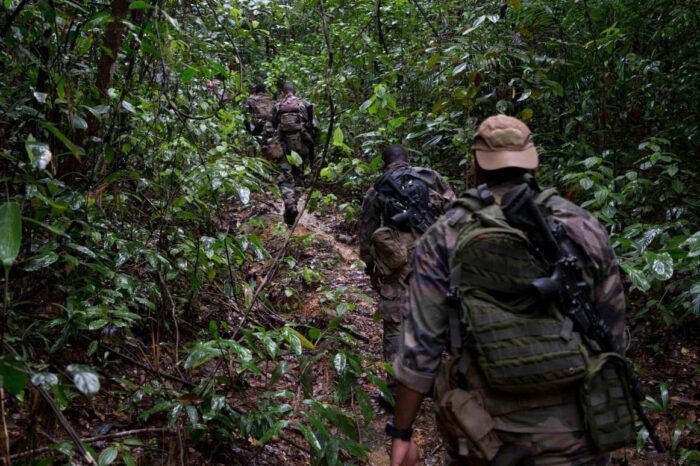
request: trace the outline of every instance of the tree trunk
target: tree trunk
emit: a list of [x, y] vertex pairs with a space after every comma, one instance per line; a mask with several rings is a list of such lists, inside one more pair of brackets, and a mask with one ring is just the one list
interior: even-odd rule
[[113, 20], [106, 28], [102, 42], [102, 46], [107, 50], [102, 50], [102, 54], [98, 63], [96, 85], [102, 97], [107, 96], [107, 91], [111, 85], [117, 60], [118, 53], [121, 47], [124, 37], [124, 27], [123, 22], [128, 11], [129, 4], [129, 0], [113, 0], [111, 10], [111, 15]]

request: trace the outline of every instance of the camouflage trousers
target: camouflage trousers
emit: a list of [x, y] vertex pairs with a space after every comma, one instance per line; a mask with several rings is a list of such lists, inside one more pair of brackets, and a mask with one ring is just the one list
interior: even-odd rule
[[[596, 452], [585, 432], [545, 433], [517, 433], [497, 431], [498, 436], [503, 443], [515, 445], [517, 453], [517, 458], [500, 458], [504, 461], [497, 464], [517, 466], [607, 466], [609, 462], [609, 455]], [[455, 454], [457, 447], [447, 445], [445, 451], [445, 466], [489, 466], [489, 461], [468, 457], [460, 457]]]
[[303, 185], [304, 166], [310, 161], [312, 153], [312, 149], [306, 141], [305, 136], [302, 132], [282, 133], [282, 141], [285, 148], [285, 153], [289, 155], [293, 151], [299, 154], [303, 162], [301, 166], [293, 166], [284, 158], [280, 161], [278, 166], [280, 173], [278, 177], [278, 186], [283, 198], [285, 209], [291, 206], [296, 206], [300, 197], [300, 193], [297, 188], [301, 188]]
[[401, 316], [401, 305], [405, 292], [405, 288], [400, 281], [398, 277], [392, 276], [385, 280], [379, 291], [380, 296], [379, 301], [378, 310], [383, 322], [383, 349], [384, 361], [392, 362], [399, 349]]
[[294, 167], [284, 158], [278, 163], [279, 174], [277, 179], [279, 188], [282, 195], [285, 208], [286, 209], [292, 206], [296, 207], [301, 194], [297, 189], [297, 185], [303, 185], [303, 167]]

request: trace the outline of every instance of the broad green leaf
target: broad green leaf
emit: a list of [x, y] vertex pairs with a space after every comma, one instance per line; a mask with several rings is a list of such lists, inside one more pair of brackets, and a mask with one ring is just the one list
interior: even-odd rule
[[23, 370], [17, 367], [14, 362], [9, 360], [0, 360], [0, 387], [4, 388], [8, 392], [16, 396], [20, 395], [23, 391], [29, 379], [28, 374]]
[[317, 452], [320, 452], [322, 448], [320, 443], [314, 432], [310, 428], [300, 422], [296, 427], [303, 435], [309, 445], [311, 449]]
[[113, 463], [116, 459], [118, 455], [118, 449], [114, 447], [108, 447], [100, 452], [98, 459], [98, 466], [107, 466]]
[[312, 350], [316, 348], [315, 347], [314, 344], [310, 341], [303, 335], [296, 330], [290, 327], [288, 329], [292, 334], [298, 338], [301, 344], [304, 348]]
[[659, 280], [666, 280], [670, 279], [673, 275], [674, 271], [674, 262], [672, 258], [669, 253], [662, 253], [660, 254], [655, 254], [651, 255], [651, 268], [654, 273]]
[[34, 167], [42, 170], [47, 168], [48, 165], [52, 159], [52, 154], [49, 145], [46, 143], [40, 142], [33, 140], [28, 140], [25, 144], [25, 148], [31, 163]]
[[36, 255], [30, 258], [25, 262], [21, 268], [26, 271], [35, 271], [49, 266], [54, 263], [59, 259], [59, 255], [53, 251], [48, 251]]
[[643, 292], [650, 290], [651, 285], [649, 281], [643, 272], [630, 266], [623, 265], [623, 269], [627, 275], [631, 282], [634, 287]]
[[579, 183], [583, 189], [588, 190], [593, 187], [594, 183], [590, 178], [582, 178], [579, 182]]
[[291, 153], [286, 156], [286, 158], [289, 164], [295, 167], [299, 167], [303, 165], [303, 161], [301, 157], [297, 152], [292, 150]]
[[148, 9], [152, 7], [149, 3], [142, 0], [135, 0], [137, 1], [132, 1], [129, 6], [129, 9], [132, 10]]
[[693, 235], [689, 237], [683, 242], [681, 246], [689, 248], [688, 257], [692, 258], [700, 256], [700, 231], [696, 231]]
[[274, 436], [278, 435], [281, 431], [283, 429], [290, 423], [286, 420], [278, 420], [271, 426], [257, 442], [258, 445], [263, 445], [267, 443]]
[[133, 114], [136, 114], [136, 110], [134, 106], [129, 102], [125, 100], [124, 99], [121, 103], [121, 105], [124, 110]]
[[332, 142], [333, 146], [334, 146], [338, 147], [343, 145], [344, 143], [344, 136], [342, 131], [340, 127], [338, 127], [333, 131]]
[[85, 154], [85, 152], [83, 148], [76, 145], [72, 141], [53, 125], [49, 123], [45, 123], [42, 125], [66, 146], [74, 156], [79, 157]]
[[100, 389], [100, 384], [98, 376], [90, 367], [82, 365], [72, 364], [67, 367], [67, 371], [72, 375], [74, 384], [80, 392], [87, 396], [92, 396], [98, 393]]
[[72, 127], [75, 129], [85, 130], [88, 129], [88, 124], [86, 120], [82, 117], [78, 115], [74, 115], [72, 119]]
[[345, 353], [337, 353], [333, 360], [333, 364], [336, 371], [340, 375], [344, 374], [346, 370], [347, 366], [347, 359]]
[[21, 213], [19, 204], [12, 202], [6, 202], [0, 205], [0, 260], [7, 271], [11, 267], [19, 252], [22, 238]]

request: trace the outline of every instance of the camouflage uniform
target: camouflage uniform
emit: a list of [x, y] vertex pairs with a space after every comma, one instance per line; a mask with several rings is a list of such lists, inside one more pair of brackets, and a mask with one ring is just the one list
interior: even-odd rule
[[[469, 227], [471, 215], [458, 201], [431, 227], [417, 244], [412, 263], [412, 275], [409, 280], [409, 293], [402, 309], [402, 339], [398, 357], [394, 360], [394, 377], [408, 388], [427, 395], [435, 383], [436, 399], [448, 389], [457, 386], [454, 368], [441, 363], [443, 351], [449, 348], [449, 304], [447, 300], [450, 272], [450, 259], [454, 254], [457, 237], [460, 229]], [[528, 395], [497, 392], [489, 388], [475, 361], [475, 355], [470, 354], [471, 361], [467, 373], [466, 390], [478, 390], [483, 397], [483, 407], [493, 419], [495, 431], [502, 442], [515, 444], [528, 460], [520, 464], [556, 466], [577, 465], [606, 465], [608, 458], [595, 452], [587, 435], [576, 399], [575, 387], [552, 392]], [[623, 287], [615, 256], [605, 231], [596, 219], [582, 209], [560, 197], [555, 196], [547, 203], [556, 218], [560, 219], [569, 237], [586, 251], [592, 262], [585, 274], [590, 278], [594, 304], [617, 338], [623, 339], [625, 324]], [[454, 427], [443, 419], [438, 419], [438, 425], [446, 440], [449, 464], [482, 464], [472, 455], [459, 461], [457, 456], [466, 454], [464, 445], [457, 445]], [[490, 188], [497, 200], [515, 185], [502, 184]]]
[[[255, 136], [262, 136], [262, 144], [274, 134], [274, 129], [272, 123], [272, 108], [274, 104], [273, 98], [263, 92], [259, 92], [250, 95], [246, 101], [246, 108], [253, 115], [252, 126], [249, 121], [245, 123], [250, 133]], [[269, 115], [256, 115], [256, 109], [269, 109], [270, 111]]]
[[[398, 350], [400, 323], [401, 316], [400, 311], [401, 302], [405, 294], [405, 285], [404, 281], [410, 269], [407, 262], [402, 268], [390, 274], [378, 277], [381, 284], [378, 290], [380, 296], [378, 310], [383, 322], [384, 334], [383, 347], [385, 360], [391, 361]], [[375, 267], [376, 258], [371, 247], [372, 237], [376, 230], [383, 226], [382, 212], [383, 206], [375, 189], [371, 187], [367, 192], [363, 200], [361, 216], [358, 223], [360, 251], [360, 257], [367, 265], [370, 272], [379, 273]], [[454, 193], [441, 176], [432, 170], [426, 168], [414, 167], [413, 170], [429, 185], [431, 202], [439, 207], [441, 212], [454, 197]], [[412, 252], [419, 235], [415, 232], [400, 232], [400, 239], [407, 252], [407, 258]], [[395, 162], [385, 167], [385, 172], [410, 167], [407, 162]]]
[[[277, 103], [273, 109], [272, 122], [273, 126], [278, 132], [279, 137], [285, 149], [285, 154], [289, 155], [294, 150], [302, 159], [302, 166], [292, 166], [285, 157], [280, 160], [278, 166], [280, 173], [278, 177], [278, 185], [283, 197], [285, 209], [292, 207], [296, 208], [300, 195], [296, 190], [296, 185], [303, 185], [304, 166], [313, 162], [314, 154], [314, 143], [319, 131], [319, 123], [313, 112], [313, 105], [306, 100], [290, 94]], [[298, 102], [298, 112], [303, 123], [300, 130], [291, 132], [281, 131], [280, 126], [282, 113], [280, 110], [285, 103], [293, 98]]]

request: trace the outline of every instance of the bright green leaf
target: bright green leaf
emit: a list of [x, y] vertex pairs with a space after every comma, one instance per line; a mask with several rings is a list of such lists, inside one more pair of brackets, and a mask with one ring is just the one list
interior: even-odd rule
[[7, 271], [11, 267], [19, 252], [22, 238], [21, 213], [19, 204], [12, 202], [6, 202], [0, 205], [0, 260]]

